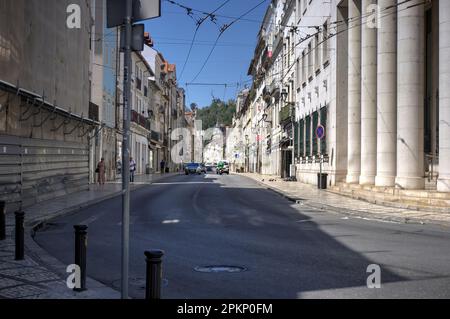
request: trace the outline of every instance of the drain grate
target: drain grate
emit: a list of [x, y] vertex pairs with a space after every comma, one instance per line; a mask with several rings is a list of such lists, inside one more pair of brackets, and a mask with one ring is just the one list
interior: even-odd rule
[[219, 265], [214, 265], [212, 266], [199, 266], [194, 268], [195, 271], [205, 273], [234, 273], [243, 272], [247, 270], [247, 268], [239, 266]]

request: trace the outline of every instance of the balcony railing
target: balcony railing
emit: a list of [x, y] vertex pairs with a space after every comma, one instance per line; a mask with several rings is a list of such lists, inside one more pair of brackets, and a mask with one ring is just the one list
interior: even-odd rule
[[280, 124], [282, 124], [290, 121], [291, 120], [292, 112], [292, 107], [289, 105], [287, 105], [282, 108], [281, 109], [279, 115]]
[[131, 113], [131, 121], [139, 125], [148, 130], [150, 130], [150, 121], [144, 116], [140, 114], [134, 110], [132, 110]]
[[154, 141], [158, 141], [159, 143], [161, 135], [159, 132], [157, 132], [152, 130], [150, 134], [150, 139]]

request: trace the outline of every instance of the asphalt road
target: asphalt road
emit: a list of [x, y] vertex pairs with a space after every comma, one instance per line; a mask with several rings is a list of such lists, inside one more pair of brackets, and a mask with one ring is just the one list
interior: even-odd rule
[[[336, 213], [321, 211], [295, 204], [268, 190], [262, 188], [252, 180], [236, 175], [224, 176], [210, 175], [175, 176], [132, 193], [131, 214], [130, 295], [136, 298], [143, 298], [145, 269], [144, 251], [155, 248], [165, 250], [163, 266], [163, 298], [426, 298], [450, 298], [450, 229], [438, 226], [397, 224], [348, 218]], [[121, 197], [98, 204], [73, 215], [56, 219], [36, 235], [35, 240], [50, 253], [66, 264], [73, 263], [73, 224], [87, 224], [89, 228], [88, 253], [88, 275], [112, 287], [120, 289], [121, 228]], [[367, 289], [367, 267], [372, 264], [381, 266], [381, 289]], [[200, 266], [234, 266], [246, 268], [243, 272], [219, 272], [205, 273], [194, 270]]]

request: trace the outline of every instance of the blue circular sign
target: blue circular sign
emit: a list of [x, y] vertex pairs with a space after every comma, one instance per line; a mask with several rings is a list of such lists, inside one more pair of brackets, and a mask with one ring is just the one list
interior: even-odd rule
[[323, 139], [325, 136], [325, 128], [321, 125], [319, 125], [316, 130], [316, 135], [318, 139]]

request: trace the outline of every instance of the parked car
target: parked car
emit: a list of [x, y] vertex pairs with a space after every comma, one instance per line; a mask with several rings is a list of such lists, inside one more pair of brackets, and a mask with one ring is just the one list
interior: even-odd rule
[[228, 161], [220, 161], [217, 166], [216, 173], [222, 175], [222, 174], [226, 174], [229, 175], [229, 165]]
[[200, 174], [202, 173], [202, 169], [200, 164], [198, 163], [190, 163], [185, 166], [185, 175], [194, 174]]

